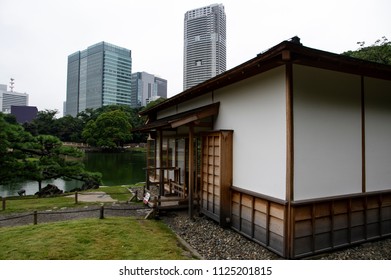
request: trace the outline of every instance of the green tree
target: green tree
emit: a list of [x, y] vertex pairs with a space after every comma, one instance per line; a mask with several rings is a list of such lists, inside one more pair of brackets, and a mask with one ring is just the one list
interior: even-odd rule
[[83, 131], [82, 135], [88, 144], [93, 146], [100, 147], [106, 149], [116, 149], [124, 146], [123, 145], [131, 140], [131, 124], [129, 120], [129, 115], [125, 112], [121, 110], [116, 110], [112, 111], [105, 112], [99, 115], [96, 120], [90, 120]]
[[21, 147], [22, 143], [32, 140], [31, 134], [25, 132], [21, 126], [17, 124], [7, 122], [7, 117], [0, 112], [0, 185], [7, 184], [19, 181], [23, 181], [23, 172], [25, 155], [16, 148]]
[[84, 128], [85, 125], [82, 119], [82, 118], [77, 117], [73, 117], [69, 115], [63, 117], [56, 120], [56, 135], [61, 141], [68, 142], [78, 142], [78, 143], [83, 141], [82, 136], [82, 132]]
[[89, 182], [94, 179], [96, 184], [100, 184], [101, 176], [95, 173], [90, 173], [84, 170], [84, 166], [79, 159], [83, 157], [83, 152], [77, 148], [63, 146], [61, 141], [56, 137], [49, 135], [39, 135], [32, 141], [24, 145], [20, 150], [27, 155], [24, 168], [24, 177], [30, 180], [37, 181], [39, 191], [41, 190], [43, 181], [50, 179], [55, 179], [59, 178], [68, 179], [74, 179]]
[[101, 173], [93, 173], [85, 171], [84, 166], [80, 160], [83, 155], [82, 151], [71, 147], [67, 147], [63, 146], [61, 141], [56, 137], [48, 135], [40, 135], [35, 137], [25, 131], [21, 125], [7, 122], [3, 114], [0, 113], [0, 185], [29, 180], [37, 181], [39, 190], [41, 190], [43, 180], [60, 178], [67, 179], [74, 179], [84, 181], [88, 186], [101, 184]]
[[57, 110], [47, 110], [47, 109], [43, 111], [39, 111], [36, 118], [31, 122], [24, 125], [25, 130], [29, 132], [33, 135], [36, 136], [41, 134], [48, 135], [57, 135], [56, 117], [55, 117], [58, 112]]
[[165, 98], [162, 97], [158, 98], [158, 99], [148, 103], [146, 107], [144, 108], [147, 109], [151, 108], [166, 100]]
[[[142, 107], [138, 108], [136, 108], [132, 109], [129, 113], [130, 117], [130, 123], [132, 124], [132, 128], [140, 127], [144, 125], [145, 121], [145, 117], [140, 117], [139, 112], [144, 108]], [[132, 137], [131, 142], [134, 143], [145, 143], [147, 140], [147, 136], [145, 133], [133, 132], [132, 133]]]
[[[85, 125], [91, 120], [96, 120], [97, 117], [102, 113], [100, 110], [100, 109], [87, 108], [86, 110], [81, 112], [77, 114], [77, 118], [81, 119], [84, 125]], [[104, 107], [106, 107], [105, 105]]]
[[391, 42], [389, 42], [387, 38], [383, 36], [382, 39], [377, 40], [375, 43], [369, 46], [365, 46], [365, 42], [357, 42], [360, 46], [359, 50], [353, 51], [348, 51], [343, 53], [343, 55], [351, 56], [352, 57], [361, 59], [375, 62], [384, 64], [391, 65]]
[[6, 122], [10, 124], [18, 124], [18, 123], [15, 116], [10, 114], [3, 114], [3, 117]]
[[[56, 119], [57, 110], [49, 110], [39, 111], [36, 119], [29, 123], [24, 123], [23, 127], [34, 136], [41, 135], [52, 135], [58, 137], [61, 141], [68, 142], [82, 142], [86, 139], [82, 134], [87, 125], [91, 121], [96, 122], [100, 115], [114, 111], [120, 111], [125, 113], [128, 120], [132, 127], [138, 127], [142, 125], [144, 120], [139, 117], [139, 111], [144, 108], [133, 108], [123, 105], [107, 105], [96, 109], [88, 108], [85, 111], [81, 112], [75, 117], [69, 115]], [[142, 133], [134, 133], [129, 141], [135, 143], [141, 143], [146, 141], [146, 135]], [[93, 143], [92, 139], [90, 139], [89, 144]], [[93, 146], [97, 146], [96, 142]]]

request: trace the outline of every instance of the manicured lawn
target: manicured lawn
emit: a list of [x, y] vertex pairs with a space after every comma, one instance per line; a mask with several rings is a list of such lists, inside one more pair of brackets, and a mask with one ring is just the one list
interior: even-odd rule
[[[18, 197], [12, 198], [7, 198], [6, 203], [6, 211], [1, 211], [2, 204], [0, 207], [0, 214], [7, 213], [33, 211], [37, 210], [37, 211], [56, 208], [60, 209], [64, 207], [69, 208], [82, 207], [86, 205], [97, 204], [101, 203], [89, 202], [78, 202], [78, 204], [75, 204], [74, 193], [70, 193], [59, 196], [44, 198], [39, 198], [35, 196]], [[108, 187], [102, 187], [98, 189], [90, 190], [86, 192], [102, 191], [108, 194], [114, 199], [116, 199], [120, 202], [125, 202], [129, 200], [132, 196], [132, 195], [127, 188], [131, 186], [112, 186]], [[65, 197], [67, 196], [73, 196], [71, 197]]]
[[[28, 196], [15, 199], [11, 199], [7, 198], [6, 203], [6, 211], [0, 211], [0, 214], [4, 213], [23, 212], [28, 211], [52, 209], [54, 207], [60, 208], [65, 207], [70, 208], [75, 206], [75, 199], [73, 198], [63, 196], [44, 198], [40, 198], [32, 196]], [[79, 206], [84, 204], [79, 203]]]
[[121, 202], [125, 202], [129, 200], [132, 196], [131, 192], [128, 190], [129, 186], [110, 186], [108, 187], [102, 187], [96, 190], [89, 190], [92, 191], [102, 191], [106, 193], [112, 197], [114, 199], [116, 199]]
[[[111, 217], [100, 220], [96, 218], [92, 219], [84, 219], [25, 226], [7, 227], [0, 228], [0, 260], [113, 260], [118, 259], [143, 260], [168, 260], [191, 259], [191, 256], [179, 244], [176, 237], [170, 229], [162, 221], [139, 219], [132, 217]], [[67, 207], [72, 208], [96, 203], [75, 203], [74, 197], [61, 196], [48, 198], [39, 198], [31, 196], [6, 200], [6, 210], [0, 213], [6, 213], [27, 212], [35, 210], [42, 210]], [[103, 191], [121, 202], [127, 202], [132, 195], [125, 186], [117, 186], [113, 187], [103, 187], [94, 191]]]
[[160, 221], [118, 217], [114, 218], [110, 217], [102, 220], [96, 219], [86, 219], [25, 226], [0, 228], [0, 260], [126, 260], [169, 260], [190, 259], [189, 254], [183, 254], [185, 252], [179, 244], [175, 236], [165, 224]]

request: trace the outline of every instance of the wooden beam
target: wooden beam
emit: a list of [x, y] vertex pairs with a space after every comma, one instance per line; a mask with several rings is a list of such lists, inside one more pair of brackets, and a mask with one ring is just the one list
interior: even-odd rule
[[173, 128], [177, 128], [177, 127], [185, 125], [197, 120], [198, 120], [198, 119], [197, 115], [193, 115], [191, 116], [190, 116], [186, 118], [181, 119], [173, 122], [171, 122], [171, 127]]
[[202, 127], [213, 128], [213, 123], [212, 121], [204, 122], [199, 121], [195, 121], [194, 124], [197, 127]]
[[290, 61], [291, 59], [291, 54], [290, 50], [283, 50], [282, 53], [282, 60], [285, 61]]
[[189, 116], [185, 117], [181, 119], [170, 122], [172, 128], [177, 128], [177, 127], [193, 123], [193, 122], [218, 114], [219, 107], [219, 103], [215, 103], [217, 104], [213, 104], [213, 106], [206, 108], [203, 110], [199, 112], [197, 112]]

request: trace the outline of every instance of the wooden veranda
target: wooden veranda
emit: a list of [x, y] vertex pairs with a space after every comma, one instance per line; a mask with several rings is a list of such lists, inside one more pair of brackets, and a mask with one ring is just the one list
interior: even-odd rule
[[149, 206], [153, 208], [166, 209], [183, 209], [188, 207], [188, 200], [187, 189], [185, 184], [181, 184], [180, 179], [180, 168], [176, 167], [146, 167], [146, 181], [144, 188], [143, 195], [146, 199], [145, 203], [148, 203]]
[[145, 126], [139, 129], [140, 132], [148, 132], [150, 137], [148, 143], [148, 157], [146, 170], [146, 178], [145, 193], [149, 203], [162, 209], [179, 209], [188, 208], [189, 216], [193, 217], [194, 208], [200, 205], [200, 187], [199, 177], [201, 172], [199, 168], [200, 166], [201, 148], [199, 140], [202, 131], [207, 131], [213, 129], [213, 117], [218, 114], [219, 103], [209, 105], [161, 119], [157, 120], [148, 120]]

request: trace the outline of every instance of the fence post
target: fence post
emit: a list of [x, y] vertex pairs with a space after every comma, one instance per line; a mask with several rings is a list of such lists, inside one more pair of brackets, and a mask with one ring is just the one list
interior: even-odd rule
[[6, 198], [4, 197], [2, 197], [2, 210], [4, 211], [6, 208]]
[[104, 206], [101, 206], [100, 211], [100, 219], [104, 219]]
[[161, 199], [159, 195], [159, 198], [155, 196], [154, 199], [153, 207], [154, 211], [154, 215], [155, 219], [158, 219], [159, 217], [159, 208]]
[[34, 215], [32, 216], [34, 216], [33, 223], [35, 225], [37, 225], [38, 220], [37, 217], [37, 211], [34, 211]]
[[78, 193], [76, 190], [75, 195], [75, 204], [78, 204]]

